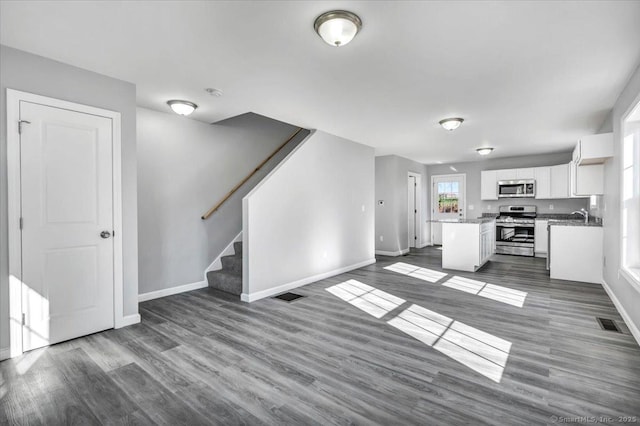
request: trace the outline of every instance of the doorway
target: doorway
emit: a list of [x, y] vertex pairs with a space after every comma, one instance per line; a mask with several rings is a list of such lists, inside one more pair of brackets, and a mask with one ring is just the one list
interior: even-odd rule
[[11, 356], [45, 346], [118, 326], [122, 321], [122, 271], [120, 147], [120, 113], [113, 112], [8, 89], [7, 93], [9, 210], [10, 316]]
[[408, 172], [407, 192], [408, 232], [408, 248], [422, 247], [422, 241], [421, 232], [422, 228], [421, 223], [422, 212], [420, 207], [421, 205], [421, 175], [413, 172]]
[[[465, 192], [466, 180], [466, 174], [453, 174], [451, 175], [435, 175], [431, 177], [432, 197], [431, 203], [432, 209], [432, 220], [436, 221], [441, 220], [465, 219], [466, 194]], [[442, 245], [442, 224], [437, 222], [431, 222], [431, 234], [432, 244], [437, 245]]]

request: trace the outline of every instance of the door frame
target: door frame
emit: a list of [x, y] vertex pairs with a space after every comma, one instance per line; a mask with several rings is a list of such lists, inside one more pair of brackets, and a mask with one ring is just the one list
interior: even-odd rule
[[114, 327], [119, 328], [129, 324], [125, 320], [123, 308], [123, 254], [122, 221], [121, 130], [121, 113], [11, 89], [7, 89], [7, 166], [8, 188], [8, 213], [9, 301], [10, 358], [23, 354], [22, 297], [22, 247], [20, 223], [21, 211], [21, 173], [20, 140], [18, 125], [20, 118], [20, 102], [24, 101], [67, 110], [94, 115], [111, 119], [112, 127], [112, 156], [113, 178], [112, 182], [113, 194], [113, 235], [114, 279], [113, 287], [114, 295]]
[[[415, 248], [423, 248], [422, 233], [422, 225], [421, 227], [423, 212], [422, 214], [421, 203], [422, 202], [421, 191], [422, 191], [421, 184], [422, 175], [420, 173], [408, 171], [407, 175], [407, 184], [410, 177], [414, 177], [416, 181], [415, 194], [414, 203], [415, 201], [415, 209], [418, 211], [415, 215], [415, 222], [414, 231], [417, 238], [414, 242]], [[408, 248], [411, 248], [411, 237], [412, 236], [408, 235]], [[408, 234], [409, 226], [409, 212], [408, 210], [407, 219], [407, 230]], [[408, 198], [407, 200], [407, 207], [409, 211], [408, 204]]]
[[[435, 197], [437, 193], [434, 188], [436, 178], [455, 178], [460, 177], [462, 178], [464, 193], [463, 192], [462, 207], [463, 219], [467, 218], [466, 217], [466, 173], [453, 173], [455, 174], [433, 175], [431, 177], [431, 189], [430, 204], [431, 219], [434, 219], [436, 201], [435, 203]], [[430, 245], [434, 245], [434, 241], [433, 232], [434, 222], [430, 222]]]

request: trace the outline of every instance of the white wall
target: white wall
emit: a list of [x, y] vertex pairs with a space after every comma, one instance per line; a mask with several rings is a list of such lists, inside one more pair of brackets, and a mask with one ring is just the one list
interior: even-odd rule
[[[298, 129], [294, 126], [254, 114], [245, 114], [214, 125], [200, 122], [173, 114], [138, 108], [138, 165], [139, 245], [140, 294], [203, 281], [205, 270], [242, 229], [242, 199], [291, 149], [295, 143], [290, 144], [271, 160], [215, 213], [204, 221], [200, 217], [223, 197]], [[302, 140], [302, 133], [296, 140]]]
[[[408, 238], [408, 208], [407, 187], [408, 172], [413, 172], [421, 175], [421, 186], [420, 201], [422, 213], [421, 224], [421, 232], [419, 246], [429, 244], [429, 228], [426, 223], [429, 214], [428, 181], [427, 166], [405, 158], [393, 155], [375, 157], [375, 207], [376, 211], [375, 220], [375, 249], [378, 254], [393, 254], [398, 255], [409, 249]], [[380, 200], [384, 201], [384, 205], [377, 204]]]
[[105, 109], [120, 112], [122, 129], [122, 180], [123, 224], [123, 268], [124, 282], [123, 307], [125, 315], [136, 315], [138, 311], [138, 254], [136, 160], [136, 90], [135, 85], [5, 46], [0, 45], [0, 131], [0, 349], [9, 347], [8, 307], [8, 248], [6, 148], [6, 89], [9, 88]]
[[612, 124], [614, 135], [614, 157], [605, 163], [605, 194], [603, 198], [604, 252], [606, 260], [604, 271], [605, 288], [609, 291], [620, 312], [631, 329], [635, 329], [636, 340], [640, 343], [640, 289], [618, 274], [621, 263], [621, 252], [620, 205], [622, 134], [621, 121], [624, 114], [640, 100], [640, 68], [638, 68], [632, 76], [614, 106], [611, 121], [607, 120], [603, 125], [603, 131], [608, 130]]
[[269, 296], [347, 270], [374, 262], [374, 149], [319, 131], [314, 131], [274, 171], [243, 199], [243, 300], [250, 301]]

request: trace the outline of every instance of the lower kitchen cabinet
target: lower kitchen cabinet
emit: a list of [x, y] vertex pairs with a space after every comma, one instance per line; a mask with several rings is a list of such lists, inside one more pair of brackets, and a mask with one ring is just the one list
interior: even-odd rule
[[547, 257], [548, 245], [548, 232], [547, 228], [548, 222], [547, 220], [543, 220], [535, 219], [534, 238], [534, 251], [536, 257]]
[[574, 226], [552, 225], [549, 229], [550, 247], [549, 252], [550, 278], [557, 279], [595, 283], [602, 283], [603, 263], [603, 228], [594, 226]]

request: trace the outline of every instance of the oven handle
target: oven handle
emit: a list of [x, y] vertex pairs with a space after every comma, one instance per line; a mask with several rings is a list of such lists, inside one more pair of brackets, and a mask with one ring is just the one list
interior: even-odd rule
[[502, 223], [496, 223], [496, 227], [511, 228], [517, 228], [515, 227], [522, 228], [533, 228], [536, 226], [533, 224], [516, 224], [508, 223], [510, 224]]

